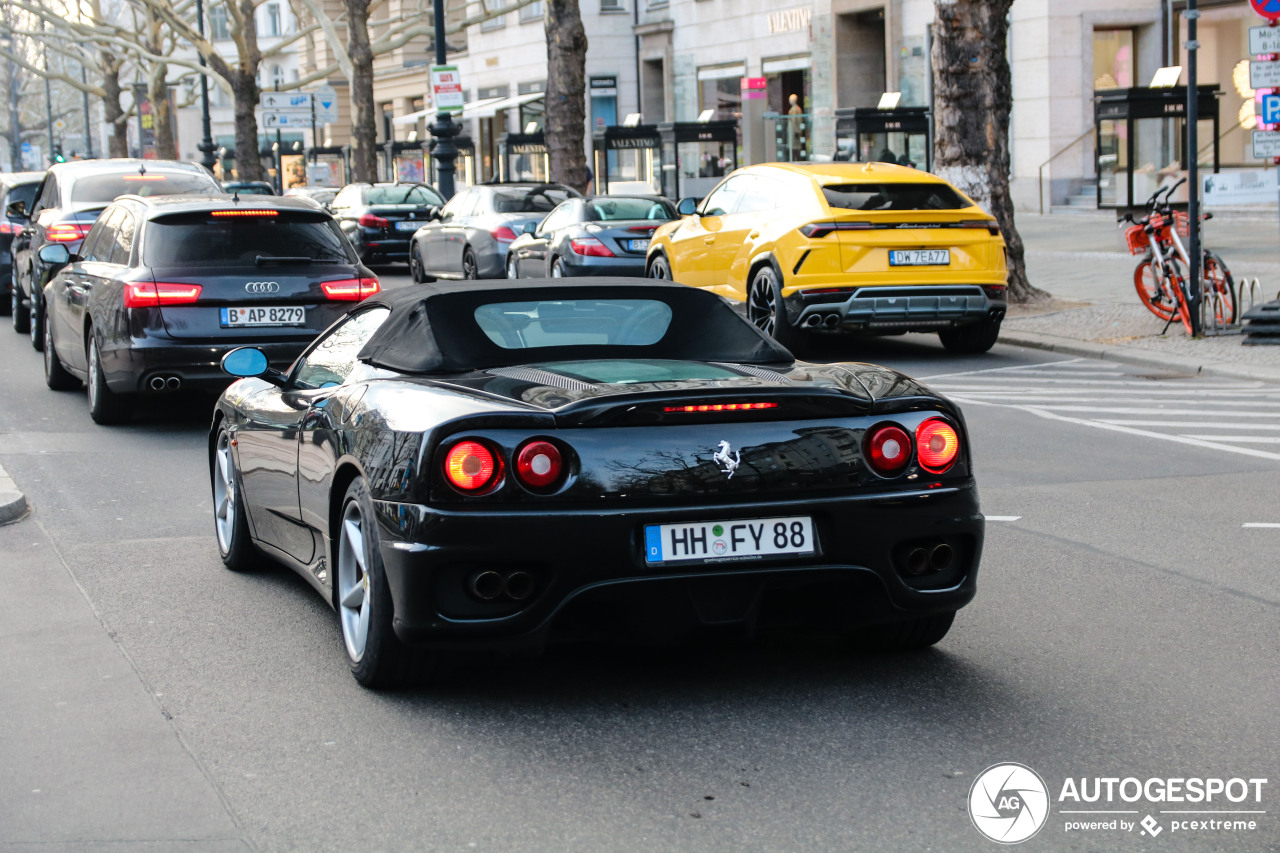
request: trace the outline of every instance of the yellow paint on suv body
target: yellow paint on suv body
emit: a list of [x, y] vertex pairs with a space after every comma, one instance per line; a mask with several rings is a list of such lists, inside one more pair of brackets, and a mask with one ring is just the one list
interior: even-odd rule
[[[929, 173], [891, 164], [836, 163], [814, 164], [768, 163], [739, 169], [726, 178], [699, 204], [699, 212], [660, 226], [655, 233], [648, 254], [650, 266], [657, 255], [664, 255], [674, 281], [711, 290], [736, 301], [746, 300], [749, 281], [760, 264], [772, 262], [780, 274], [783, 297], [810, 290], [832, 288], [968, 285], [1003, 287], [1007, 279], [1004, 242], [992, 217], [945, 181]], [[891, 250], [946, 252], [946, 263], [890, 263]], [[941, 260], [944, 255], [908, 256], [909, 260]], [[910, 210], [914, 198], [934, 205]], [[888, 194], [875, 194], [875, 188], [891, 190]]]

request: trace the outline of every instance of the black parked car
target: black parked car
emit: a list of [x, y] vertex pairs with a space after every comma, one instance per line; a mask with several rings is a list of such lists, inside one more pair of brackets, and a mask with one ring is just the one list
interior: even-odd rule
[[45, 244], [61, 244], [74, 256], [101, 211], [119, 195], [130, 193], [148, 197], [185, 193], [222, 195], [221, 185], [200, 166], [175, 161], [128, 159], [74, 161], [53, 165], [46, 174], [32, 206], [11, 205], [5, 210], [9, 215], [26, 221], [22, 232], [16, 239], [13, 254], [14, 271], [13, 326], [18, 333], [29, 332], [33, 347], [40, 350], [44, 341], [41, 291], [51, 272], [38, 253]]
[[276, 367], [288, 366], [312, 339], [360, 300], [380, 290], [377, 278], [361, 265], [330, 215], [304, 200], [260, 196], [238, 200], [197, 196], [148, 198], [124, 195], [107, 208], [89, 233], [79, 254], [71, 256], [63, 245], [51, 244], [41, 250], [42, 262], [61, 269], [43, 289], [49, 317], [44, 329], [46, 382], [54, 390], [74, 389], [86, 381], [91, 415], [97, 423], [115, 423], [129, 418], [133, 394], [172, 392], [180, 388], [220, 390], [228, 383], [218, 364], [225, 352], [248, 343], [259, 345]]
[[415, 282], [437, 278], [456, 279], [500, 278], [505, 276], [508, 249], [528, 224], [540, 221], [563, 201], [581, 196], [574, 189], [560, 184], [516, 183], [498, 183], [469, 187], [457, 193], [439, 212], [437, 220], [426, 225], [413, 236], [410, 270]]
[[12, 242], [22, 232], [26, 218], [13, 216], [7, 212], [10, 205], [16, 202], [22, 202], [25, 209], [30, 209], [44, 172], [0, 173], [0, 314], [11, 314], [13, 305], [13, 289]]
[[358, 183], [345, 186], [329, 203], [329, 207], [365, 263], [369, 264], [408, 261], [410, 240], [419, 227], [429, 221], [446, 201], [429, 185], [414, 183]]
[[561, 204], [539, 223], [526, 226], [523, 233], [510, 245], [506, 262], [506, 278], [536, 278], [593, 275], [618, 275], [643, 277], [645, 273], [645, 257], [653, 231], [662, 223], [677, 218], [673, 205], [666, 199], [654, 196], [597, 196], [584, 199], [572, 199]]
[[227, 354], [223, 368], [245, 378], [225, 391], [216, 408], [208, 445], [217, 543], [225, 565], [245, 570], [266, 554], [297, 571], [337, 610], [351, 670], [360, 683], [374, 687], [428, 676], [443, 652], [537, 650], [553, 639], [670, 637], [696, 631], [746, 635], [763, 626], [796, 625], [835, 629], [882, 648], [918, 648], [938, 642], [973, 595], [984, 533], [963, 419], [957, 407], [901, 373], [872, 365], [801, 364], [712, 293], [674, 284], [611, 277], [567, 281], [435, 284], [380, 293], [324, 332], [286, 373], [270, 369], [265, 355], [249, 347]]

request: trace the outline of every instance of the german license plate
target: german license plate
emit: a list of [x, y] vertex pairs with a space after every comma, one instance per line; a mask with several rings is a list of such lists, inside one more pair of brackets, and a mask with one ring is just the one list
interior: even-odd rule
[[628, 241], [629, 244], [628, 248], [632, 251], [646, 251], [649, 245], [650, 241], [649, 239], [632, 239]]
[[951, 261], [950, 250], [890, 250], [890, 264], [895, 266], [902, 265], [949, 265]]
[[421, 223], [414, 221], [397, 221], [395, 225], [397, 231], [405, 231], [416, 232], [420, 226]]
[[300, 306], [255, 306], [251, 307], [221, 307], [221, 326], [226, 327], [299, 326], [306, 325], [305, 308]]
[[648, 565], [691, 562], [707, 563], [762, 559], [769, 557], [810, 555], [816, 552], [811, 517], [780, 517], [770, 518], [650, 525], [645, 526], [645, 558]]

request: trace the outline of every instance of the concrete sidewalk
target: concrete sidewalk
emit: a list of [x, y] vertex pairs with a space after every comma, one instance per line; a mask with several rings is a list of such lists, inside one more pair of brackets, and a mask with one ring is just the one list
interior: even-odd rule
[[[1139, 302], [1132, 280], [1137, 260], [1126, 251], [1122, 231], [1108, 212], [1085, 216], [1018, 214], [1016, 222], [1025, 247], [1028, 276], [1031, 283], [1055, 297], [1048, 306], [1014, 306], [1002, 327], [1000, 342], [1178, 371], [1280, 382], [1280, 346], [1244, 346], [1240, 334], [1192, 339], [1179, 324], [1166, 326]], [[1238, 283], [1258, 279], [1262, 303], [1276, 298], [1280, 287], [1280, 221], [1274, 217], [1235, 215], [1217, 217], [1206, 225], [1205, 242], [1223, 258]]]

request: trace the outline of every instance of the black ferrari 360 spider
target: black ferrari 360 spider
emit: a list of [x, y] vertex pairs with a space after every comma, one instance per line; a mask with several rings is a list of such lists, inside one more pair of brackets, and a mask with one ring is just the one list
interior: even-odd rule
[[796, 625], [838, 630], [882, 649], [920, 648], [939, 641], [973, 594], [984, 532], [963, 419], [955, 405], [902, 374], [874, 365], [816, 365], [799, 362], [714, 294], [675, 284], [599, 278], [510, 284], [438, 283], [376, 294], [322, 334], [286, 373], [273, 370], [255, 348], [236, 349], [223, 359], [226, 372], [244, 378], [227, 388], [216, 408], [209, 446], [217, 541], [225, 564], [243, 570], [264, 554], [296, 570], [336, 608], [351, 669], [360, 684], [379, 686], [427, 679], [443, 656], [462, 651], [536, 652], [551, 640], [667, 638], [704, 630], [749, 634], [762, 626]]

